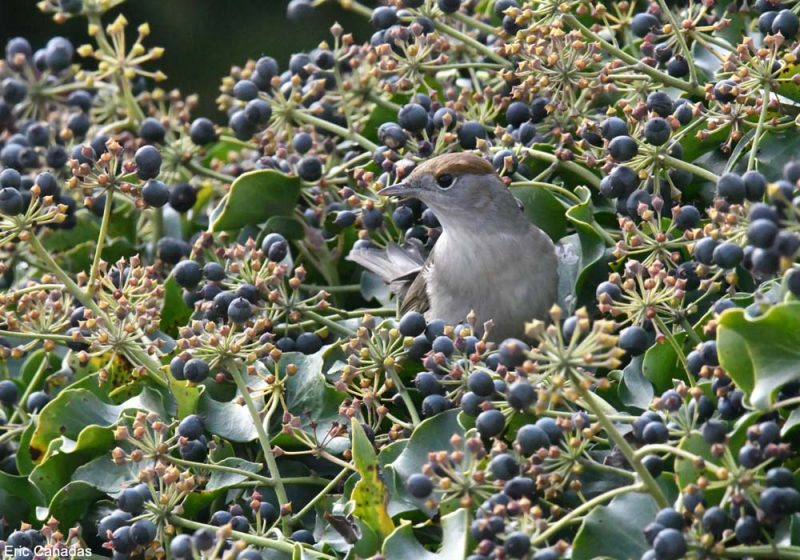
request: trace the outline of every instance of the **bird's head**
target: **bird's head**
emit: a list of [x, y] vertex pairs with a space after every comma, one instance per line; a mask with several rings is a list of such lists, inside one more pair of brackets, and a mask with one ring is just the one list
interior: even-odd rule
[[441, 155], [430, 159], [417, 166], [404, 182], [385, 187], [378, 195], [418, 199], [431, 208], [445, 228], [471, 228], [482, 225], [484, 218], [491, 221], [512, 219], [521, 214], [513, 196], [497, 175], [493, 167], [488, 161], [473, 153], [463, 152]]

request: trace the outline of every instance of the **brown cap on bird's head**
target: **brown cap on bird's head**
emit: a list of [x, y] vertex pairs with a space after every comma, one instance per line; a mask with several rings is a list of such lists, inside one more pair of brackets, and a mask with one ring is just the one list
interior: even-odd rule
[[437, 177], [440, 173], [447, 173], [453, 175], [469, 174], [476, 175], [485, 175], [495, 173], [493, 166], [485, 159], [471, 152], [461, 152], [441, 155], [430, 159], [422, 163], [415, 168], [411, 175], [429, 174]]

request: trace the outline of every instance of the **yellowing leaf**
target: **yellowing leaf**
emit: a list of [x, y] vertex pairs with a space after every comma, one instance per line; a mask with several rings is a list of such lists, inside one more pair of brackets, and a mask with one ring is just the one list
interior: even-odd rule
[[352, 492], [351, 498], [355, 503], [353, 514], [378, 535], [381, 542], [394, 530], [394, 524], [388, 513], [387, 506], [389, 498], [389, 492], [381, 474], [377, 456], [371, 443], [360, 424], [353, 418], [351, 430], [353, 456], [356, 468], [362, 479], [357, 482]]

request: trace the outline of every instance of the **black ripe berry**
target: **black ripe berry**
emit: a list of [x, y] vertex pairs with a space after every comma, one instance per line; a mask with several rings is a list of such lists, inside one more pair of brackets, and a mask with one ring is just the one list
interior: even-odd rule
[[202, 277], [202, 271], [198, 263], [192, 260], [185, 260], [177, 264], [173, 270], [173, 275], [177, 284], [186, 289], [191, 289], [198, 285]]
[[408, 478], [406, 486], [409, 492], [413, 497], [421, 499], [427, 498], [433, 492], [433, 483], [429, 477], [420, 473], [414, 473]]
[[780, 33], [784, 37], [791, 40], [797, 35], [798, 29], [800, 26], [800, 20], [795, 13], [788, 9], [782, 9], [772, 21], [771, 30], [773, 34]]
[[484, 438], [490, 438], [498, 435], [505, 429], [505, 417], [502, 412], [496, 409], [489, 409], [479, 414], [476, 420], [476, 427], [480, 435]]
[[638, 154], [638, 144], [631, 136], [617, 136], [609, 142], [608, 149], [610, 155], [615, 161], [624, 162], [629, 160]]
[[297, 173], [300, 178], [308, 182], [313, 182], [317, 181], [322, 177], [323, 171], [322, 163], [320, 159], [314, 156], [307, 156], [300, 160], [297, 165]]
[[189, 134], [190, 138], [194, 144], [201, 146], [209, 144], [217, 139], [217, 135], [215, 126], [211, 120], [207, 118], [201, 117], [193, 121], [190, 127]]
[[737, 204], [741, 203], [745, 200], [747, 192], [745, 184], [742, 178], [738, 175], [732, 173], [728, 173], [720, 177], [717, 183], [717, 196], [724, 199], [729, 202]]
[[159, 174], [162, 161], [160, 152], [154, 146], [146, 145], [138, 149], [135, 154], [134, 159], [137, 169], [137, 175], [141, 180], [153, 179]]
[[658, 18], [651, 14], [645, 12], [634, 15], [631, 21], [631, 31], [636, 37], [643, 38], [649, 33], [658, 29], [660, 25]]
[[190, 183], [179, 183], [173, 187], [169, 197], [169, 204], [174, 210], [180, 213], [185, 213], [192, 209], [197, 200], [197, 191]]
[[145, 184], [142, 190], [142, 197], [145, 203], [154, 208], [161, 208], [170, 200], [170, 192], [167, 186], [162, 182], [156, 179], [150, 179]]
[[672, 99], [668, 94], [658, 91], [650, 94], [647, 99], [646, 104], [648, 112], [655, 113], [662, 118], [666, 118], [674, 111], [674, 104]]
[[649, 120], [645, 125], [644, 132], [646, 141], [651, 144], [657, 146], [663, 145], [669, 139], [671, 132], [671, 128], [667, 121], [663, 118], [658, 117]]
[[642, 355], [647, 349], [649, 345], [649, 339], [647, 333], [642, 327], [636, 326], [631, 326], [621, 330], [619, 337], [619, 346], [628, 353], [634, 356]]
[[210, 369], [208, 364], [204, 360], [197, 358], [192, 358], [186, 362], [183, 373], [186, 380], [195, 383], [199, 383], [203, 381], [208, 377]]
[[426, 322], [424, 317], [422, 314], [415, 311], [408, 311], [401, 319], [398, 326], [400, 333], [404, 336], [414, 337], [424, 332], [426, 327]]

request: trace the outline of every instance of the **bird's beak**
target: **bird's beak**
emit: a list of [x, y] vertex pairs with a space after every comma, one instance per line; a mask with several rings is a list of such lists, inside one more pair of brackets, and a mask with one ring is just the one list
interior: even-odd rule
[[387, 186], [376, 193], [381, 196], [398, 196], [400, 197], [413, 196], [416, 189], [412, 188], [408, 183], [403, 182], [393, 185]]

